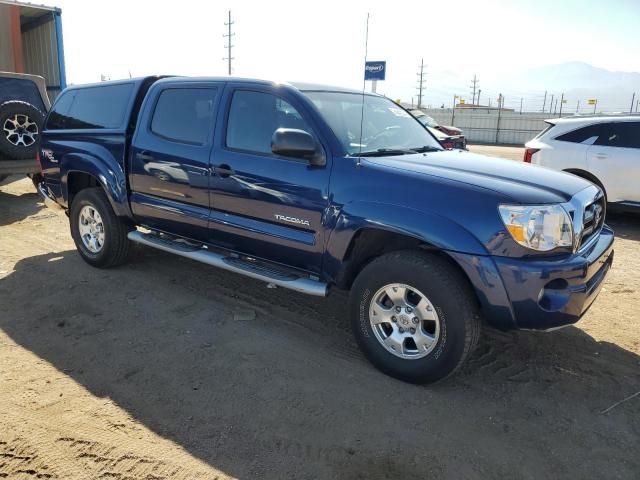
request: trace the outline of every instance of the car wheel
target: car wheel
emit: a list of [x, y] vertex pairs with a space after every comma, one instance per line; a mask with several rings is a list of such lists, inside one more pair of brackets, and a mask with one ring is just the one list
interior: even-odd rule
[[0, 154], [16, 160], [36, 158], [36, 154], [40, 141], [40, 136], [44, 119], [44, 114], [32, 105], [28, 103], [20, 101], [10, 101], [0, 105]]
[[446, 260], [437, 255], [414, 251], [400, 251], [387, 254], [373, 261], [363, 269], [354, 282], [350, 296], [351, 323], [357, 341], [364, 354], [378, 369], [391, 376], [412, 383], [432, 383], [453, 374], [467, 359], [477, 344], [480, 331], [480, 322], [476, 300], [468, 284], [459, 271]]
[[116, 266], [125, 263], [127, 259], [130, 245], [127, 235], [130, 229], [120, 218], [116, 216], [102, 188], [88, 188], [80, 191], [74, 198], [70, 210], [70, 225], [71, 233], [77, 249], [84, 260], [92, 266], [104, 268]]

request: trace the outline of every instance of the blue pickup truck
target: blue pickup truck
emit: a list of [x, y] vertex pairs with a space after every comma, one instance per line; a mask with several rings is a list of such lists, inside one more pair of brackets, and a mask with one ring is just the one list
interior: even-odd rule
[[307, 294], [325, 297], [331, 288], [350, 290], [350, 301], [344, 308], [363, 353], [380, 371], [409, 382], [428, 384], [456, 372], [473, 351], [483, 321], [500, 329], [553, 329], [577, 322], [597, 296], [613, 259], [614, 233], [604, 224], [606, 204], [601, 189], [579, 177], [526, 164], [483, 157], [459, 150], [446, 151], [412, 115], [385, 97], [346, 89], [309, 84], [286, 84], [239, 78], [149, 77], [68, 88], [59, 96], [47, 118], [41, 143], [42, 196], [68, 211], [72, 236], [83, 260], [96, 267], [109, 267], [125, 263], [132, 242], [142, 244]]

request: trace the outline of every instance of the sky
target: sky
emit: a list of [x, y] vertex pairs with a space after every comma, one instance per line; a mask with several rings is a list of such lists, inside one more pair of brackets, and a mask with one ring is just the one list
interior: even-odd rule
[[130, 0], [42, 0], [62, 9], [68, 81], [74, 83], [98, 82], [102, 74], [114, 79], [151, 74], [227, 75], [225, 40], [227, 11], [231, 9], [233, 22], [233, 74], [282, 81], [304, 81], [362, 88], [366, 19], [369, 12], [368, 60], [387, 60], [387, 80], [378, 83], [378, 92], [407, 102], [417, 94], [417, 71], [422, 57], [426, 66], [426, 96], [453, 83], [466, 94], [474, 73], [487, 89], [502, 76], [535, 67], [571, 61], [580, 61], [615, 71], [640, 71], [640, 0], [482, 0], [457, 0], [454, 7], [447, 1], [370, 0], [366, 2], [342, 0], [301, 1], [211, 0], [152, 1]]

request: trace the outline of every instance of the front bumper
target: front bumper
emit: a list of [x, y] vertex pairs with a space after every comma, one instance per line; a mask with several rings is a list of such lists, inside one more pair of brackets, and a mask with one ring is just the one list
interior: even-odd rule
[[532, 260], [497, 257], [494, 260], [510, 300], [517, 327], [524, 329], [553, 329], [577, 322], [592, 304], [602, 287], [604, 279], [613, 261], [613, 252], [614, 234], [606, 225], [602, 230], [596, 242], [585, 251], [561, 260]]
[[614, 233], [605, 224], [596, 242], [585, 251], [573, 255], [568, 258], [539, 260], [530, 258], [475, 256], [457, 253], [449, 253], [464, 270], [474, 287], [481, 304], [483, 314], [487, 322], [500, 329], [519, 329], [549, 330], [572, 324], [578, 321], [594, 301], [602, 287], [604, 279], [613, 261]]

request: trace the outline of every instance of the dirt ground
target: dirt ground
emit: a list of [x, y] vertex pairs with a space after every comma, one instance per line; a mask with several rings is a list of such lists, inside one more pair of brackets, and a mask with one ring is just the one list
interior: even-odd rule
[[96, 270], [85, 264], [75, 251], [64, 214], [43, 207], [28, 179], [0, 185], [0, 478], [109, 479], [254, 479], [428, 479], [640, 478], [640, 395], [606, 410], [640, 390], [640, 216], [611, 216], [609, 222], [618, 231], [614, 266], [595, 305], [578, 325], [552, 333], [484, 331], [479, 347], [461, 374], [434, 386], [419, 387], [401, 383], [374, 370], [357, 350], [344, 317], [345, 295], [334, 292], [329, 299], [317, 299], [280, 289], [268, 289], [262, 283], [150, 249], [138, 248], [131, 263], [115, 270]]
[[469, 144], [468, 148], [471, 152], [491, 156], [509, 159], [517, 161], [522, 161], [524, 156], [524, 148], [522, 147], [505, 146], [485, 145], [473, 145]]

